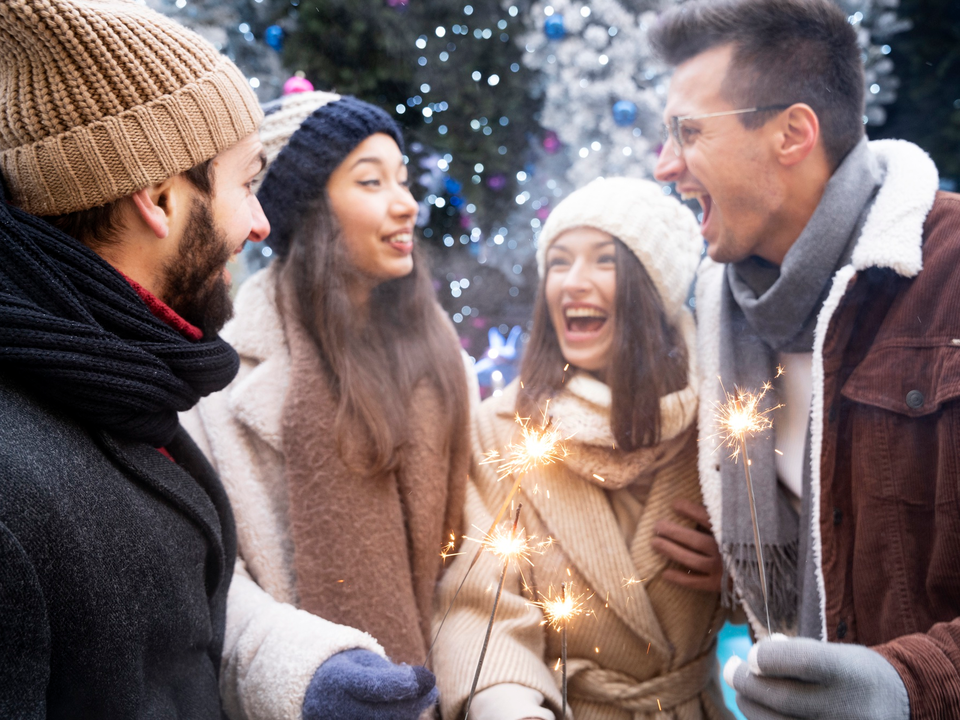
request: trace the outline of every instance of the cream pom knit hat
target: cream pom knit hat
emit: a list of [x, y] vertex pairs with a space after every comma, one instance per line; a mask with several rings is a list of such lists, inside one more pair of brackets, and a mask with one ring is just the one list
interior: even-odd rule
[[674, 319], [684, 306], [702, 253], [703, 244], [698, 224], [691, 211], [671, 196], [664, 195], [660, 186], [653, 182], [640, 179], [618, 177], [597, 179], [570, 194], [552, 210], [540, 234], [537, 253], [538, 270], [541, 278], [545, 276], [545, 260], [547, 249], [565, 231], [580, 227], [589, 227], [603, 231], [622, 241], [638, 258], [650, 276], [659, 293], [668, 317]]
[[263, 115], [254, 92], [236, 66], [198, 35], [133, 0], [1, 0], [0, 5], [0, 153], [0, 167], [13, 203], [36, 215], [60, 215], [99, 206], [166, 179], [211, 158], [256, 130]]

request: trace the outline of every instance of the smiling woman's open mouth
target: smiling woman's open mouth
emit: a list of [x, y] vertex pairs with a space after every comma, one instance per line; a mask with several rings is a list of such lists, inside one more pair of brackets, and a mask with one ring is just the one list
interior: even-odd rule
[[569, 307], [564, 310], [564, 317], [567, 331], [575, 333], [594, 333], [600, 331], [608, 319], [608, 314], [599, 308], [591, 307]]

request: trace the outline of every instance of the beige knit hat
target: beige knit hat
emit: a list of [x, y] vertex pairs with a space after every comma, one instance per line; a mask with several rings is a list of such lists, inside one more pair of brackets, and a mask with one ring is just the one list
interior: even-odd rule
[[261, 172], [254, 180], [253, 191], [257, 191], [270, 166], [293, 134], [313, 112], [323, 106], [340, 99], [340, 95], [334, 93], [321, 91], [311, 91], [286, 95], [263, 106], [265, 116], [260, 128], [260, 135], [267, 161]]
[[212, 157], [257, 130], [262, 114], [256, 96], [236, 66], [197, 34], [132, 0], [0, 0], [0, 147], [0, 168], [15, 204], [36, 215], [59, 215], [102, 205], [184, 171]]
[[684, 305], [702, 253], [703, 243], [698, 225], [691, 211], [671, 196], [664, 195], [660, 186], [651, 181], [619, 177], [597, 179], [570, 194], [553, 209], [545, 223], [538, 241], [537, 259], [540, 278], [544, 277], [546, 252], [550, 245], [565, 231], [579, 227], [588, 227], [601, 230], [622, 241], [639, 259], [650, 276], [662, 299], [667, 317], [675, 318]]

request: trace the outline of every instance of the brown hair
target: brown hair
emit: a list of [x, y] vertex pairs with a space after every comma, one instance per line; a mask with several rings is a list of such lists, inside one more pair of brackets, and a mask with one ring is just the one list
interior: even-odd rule
[[346, 291], [354, 270], [339, 236], [340, 230], [324, 192], [316, 201], [292, 235], [288, 253], [278, 261], [279, 286], [291, 289], [300, 319], [319, 349], [320, 356], [332, 378], [338, 402], [335, 430], [342, 458], [349, 420], [359, 420], [369, 432], [371, 446], [368, 472], [377, 473], [394, 469], [402, 462], [402, 447], [405, 441], [410, 398], [417, 383], [424, 379], [431, 381], [445, 403], [445, 416], [437, 419], [437, 431], [447, 433], [447, 447], [456, 453], [467, 421], [468, 399], [464, 369], [455, 335], [436, 299], [428, 268], [417, 244], [414, 248], [412, 273], [380, 284], [371, 293], [366, 321], [361, 321]]
[[[709, 49], [728, 44], [733, 46], [733, 58], [722, 88], [723, 95], [738, 107], [780, 106], [806, 102], [817, 114], [828, 159], [835, 168], [863, 136], [864, 88], [863, 62], [855, 31], [840, 8], [831, 0], [701, 0], [678, 6], [665, 13], [651, 32], [650, 38], [656, 52], [668, 63], [677, 65]], [[740, 120], [746, 128], [757, 129], [770, 119], [770, 112], [740, 114]]]
[[[620, 240], [615, 238], [616, 279], [614, 343], [607, 375], [612, 395], [611, 430], [620, 449], [628, 451], [658, 443], [661, 436], [660, 398], [687, 386], [688, 350], [679, 332], [667, 319], [659, 293], [641, 262]], [[561, 390], [565, 363], [547, 305], [544, 277], [540, 282], [535, 302], [531, 335], [523, 357], [520, 374], [522, 388], [518, 394], [517, 411], [528, 417], [535, 417], [543, 402]]]
[[[46, 221], [94, 250], [114, 244], [120, 240], [118, 234], [121, 228], [122, 208], [128, 197], [124, 197], [96, 207], [61, 215], [44, 217]], [[214, 172], [211, 158], [181, 173], [185, 178], [205, 196], [212, 197], [214, 189]]]

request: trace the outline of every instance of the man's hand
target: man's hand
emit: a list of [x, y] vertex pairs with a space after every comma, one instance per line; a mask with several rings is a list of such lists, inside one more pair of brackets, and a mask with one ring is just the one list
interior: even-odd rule
[[438, 696], [434, 675], [424, 667], [395, 664], [368, 650], [354, 649], [341, 652], [331, 657], [318, 668], [308, 687], [304, 701], [302, 715], [303, 720], [416, 720], [424, 710], [436, 703]]
[[667, 520], [659, 520], [654, 527], [656, 535], [651, 542], [653, 549], [669, 559], [689, 569], [683, 570], [672, 568], [665, 570], [662, 576], [664, 580], [689, 589], [720, 593], [723, 567], [719, 548], [713, 535], [709, 516], [704, 506], [687, 500], [678, 500], [672, 505], [675, 512], [696, 522], [698, 527], [691, 529]]
[[737, 704], [748, 720], [772, 720], [786, 718], [865, 720], [910, 720], [909, 700], [905, 686], [896, 670], [883, 656], [864, 646], [821, 642], [804, 638], [765, 640], [752, 647], [746, 664], [736, 657], [730, 659], [724, 669], [724, 679], [737, 691]]

